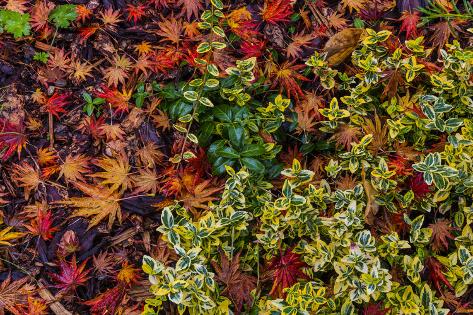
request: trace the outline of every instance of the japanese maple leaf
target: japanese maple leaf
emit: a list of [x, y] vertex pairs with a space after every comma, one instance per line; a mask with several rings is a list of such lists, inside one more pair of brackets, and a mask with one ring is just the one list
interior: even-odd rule
[[84, 5], [77, 5], [76, 8], [77, 15], [78, 15], [76, 20], [81, 22], [84, 23], [92, 14], [93, 13], [91, 9], [88, 8]]
[[41, 176], [39, 171], [29, 164], [24, 161], [20, 164], [15, 164], [12, 169], [12, 179], [16, 182], [18, 186], [24, 188], [24, 198], [28, 200], [31, 191], [35, 191], [42, 182]]
[[27, 295], [33, 293], [33, 287], [27, 284], [28, 280], [28, 277], [24, 277], [16, 281], [12, 281], [9, 275], [4, 281], [0, 283], [0, 313], [2, 313], [5, 309], [11, 312], [11, 314], [17, 315], [21, 315], [18, 306], [26, 303], [27, 299]]
[[43, 110], [51, 114], [57, 118], [59, 119], [59, 114], [61, 113], [65, 113], [66, 111], [63, 107], [69, 104], [68, 99], [70, 97], [71, 93], [67, 92], [68, 93], [58, 94], [56, 91], [46, 102], [43, 106]]
[[296, 59], [301, 57], [303, 51], [303, 47], [306, 47], [310, 45], [312, 41], [313, 37], [311, 34], [295, 34], [292, 39], [293, 41], [287, 46], [286, 50], [286, 54], [288, 58]]
[[435, 24], [430, 28], [435, 32], [431, 37], [432, 47], [438, 49], [438, 51], [443, 48], [448, 41], [450, 37], [456, 31], [461, 32], [460, 22], [454, 20], [452, 21], [443, 21]]
[[361, 136], [361, 132], [359, 128], [350, 124], [343, 124], [338, 127], [336, 131], [330, 138], [330, 140], [335, 141], [337, 147], [341, 147], [346, 150], [350, 150], [353, 142], [357, 143], [360, 136]]
[[51, 234], [59, 230], [57, 227], [53, 227], [53, 219], [51, 211], [49, 210], [44, 211], [40, 208], [38, 208], [36, 218], [33, 219], [30, 224], [25, 226], [33, 235], [41, 237], [44, 240], [50, 240], [54, 236]]
[[99, 160], [94, 164], [98, 166], [104, 170], [103, 172], [98, 172], [90, 176], [103, 179], [100, 185], [110, 185], [110, 191], [120, 191], [122, 192], [128, 188], [131, 184], [131, 180], [129, 176], [130, 167], [129, 163], [127, 159], [123, 157], [119, 157], [115, 159], [106, 157]]
[[78, 286], [83, 286], [89, 278], [90, 269], [88, 270], [85, 269], [87, 261], [87, 259], [82, 262], [78, 267], [75, 255], [70, 262], [64, 260], [60, 262], [59, 267], [59, 274], [51, 273], [50, 276], [57, 284], [53, 285], [54, 288], [60, 289], [59, 293], [65, 293], [76, 290]]
[[401, 18], [398, 20], [402, 22], [400, 28], [399, 33], [405, 32], [406, 34], [406, 39], [416, 38], [417, 36], [417, 25], [419, 21], [420, 17], [419, 13], [417, 11], [413, 12], [405, 11], [402, 14]]
[[159, 188], [160, 184], [156, 171], [147, 168], [145, 169], [140, 169], [138, 175], [133, 176], [133, 180], [136, 188], [133, 192], [134, 194], [149, 193], [156, 194]]
[[245, 58], [256, 57], [261, 57], [264, 53], [266, 42], [262, 40], [257, 40], [256, 38], [253, 42], [245, 41], [241, 44], [240, 51], [243, 53]]
[[83, 175], [89, 172], [89, 158], [83, 154], [73, 155], [69, 154], [65, 159], [63, 164], [60, 167], [60, 171], [58, 179], [64, 176], [66, 182], [71, 182], [84, 181]]
[[79, 29], [79, 35], [80, 39], [79, 41], [81, 44], [85, 42], [88, 38], [95, 34], [96, 32], [99, 28], [98, 26], [89, 26], [87, 27], [83, 27]]
[[240, 260], [239, 260], [241, 252], [237, 253], [230, 261], [226, 254], [220, 249], [220, 264], [214, 261], [211, 262], [212, 265], [216, 273], [216, 277], [217, 281], [225, 285], [225, 289], [220, 293], [229, 298], [234, 304], [236, 313], [239, 314], [245, 304], [250, 307], [253, 301], [251, 296], [251, 292], [256, 286], [257, 281], [256, 277], [246, 274], [240, 270]]
[[279, 22], [289, 22], [289, 16], [293, 13], [293, 9], [290, 1], [280, 0], [265, 0], [264, 4], [261, 10], [261, 14], [263, 21], [271, 24], [275, 24]]
[[89, 223], [89, 229], [102, 221], [108, 217], [108, 228], [111, 229], [116, 217], [121, 224], [122, 218], [121, 209], [119, 201], [120, 201], [120, 194], [110, 190], [109, 188], [98, 186], [94, 186], [79, 182], [74, 182], [74, 186], [89, 196], [85, 197], [74, 197], [61, 201], [55, 202], [62, 205], [67, 205], [77, 209], [73, 212], [72, 217], [82, 216], [85, 217], [92, 217]]
[[127, 13], [127, 21], [133, 21], [135, 25], [145, 14], [145, 12], [146, 6], [142, 5], [136, 5], [128, 4], [126, 9], [125, 9]]
[[430, 193], [430, 186], [424, 181], [422, 173], [417, 173], [411, 177], [409, 184], [410, 189], [412, 190], [416, 199], [423, 199], [426, 195]]
[[54, 8], [55, 7], [53, 3], [48, 1], [37, 1], [33, 6], [31, 12], [31, 20], [30, 18], [32, 28], [36, 31], [41, 31], [50, 28], [48, 24], [48, 19], [49, 15]]
[[362, 315], [384, 315], [389, 313], [389, 309], [384, 309], [384, 308], [381, 302], [376, 304], [371, 303], [364, 307]]
[[[98, 97], [103, 98], [115, 108], [115, 113], [119, 113], [128, 112], [129, 108], [128, 102], [130, 98], [129, 94], [124, 93], [120, 93], [117, 89], [111, 89], [103, 84], [99, 86], [102, 91], [97, 90], [94, 94]], [[102, 116], [99, 120], [101, 119], [103, 120]]]
[[453, 291], [454, 289], [448, 280], [442, 272], [442, 269], [445, 267], [434, 257], [428, 257], [425, 261], [425, 267], [424, 269], [427, 273], [428, 278], [433, 284], [436, 290], [442, 295], [442, 289], [441, 284], [443, 284]]
[[183, 26], [182, 21], [177, 19], [173, 17], [169, 17], [160, 22], [158, 22], [159, 29], [160, 30], [156, 32], [158, 35], [164, 37], [160, 40], [163, 41], [168, 41], [172, 43], [177, 45], [180, 41], [180, 37], [183, 29]]
[[90, 310], [91, 314], [95, 315], [110, 314], [114, 314], [117, 307], [121, 304], [125, 294], [124, 286], [115, 286], [94, 298], [83, 303], [90, 306]]
[[364, 9], [366, 4], [367, 0], [341, 0], [342, 10], [344, 10], [348, 8], [348, 10], [351, 14], [354, 11], [360, 12], [359, 11], [363, 9]]
[[200, 0], [180, 0], [175, 4], [178, 6], [182, 6], [181, 12], [180, 14], [181, 16], [185, 14], [187, 18], [187, 20], [191, 20], [192, 16], [197, 17], [199, 16], [199, 10], [203, 10], [202, 1]]
[[20, 238], [24, 236], [25, 234], [26, 233], [18, 232], [11, 232], [11, 231], [13, 227], [9, 226], [0, 231], [0, 245], [12, 246], [11, 245], [11, 243], [9, 241], [15, 240]]
[[296, 283], [300, 279], [307, 279], [307, 276], [303, 273], [302, 268], [308, 265], [300, 259], [300, 255], [292, 252], [292, 250], [288, 248], [283, 256], [282, 252], [281, 255], [273, 258], [268, 268], [272, 272], [273, 276], [273, 285], [269, 294], [274, 297], [281, 297], [285, 296], [284, 289], [290, 287]]
[[103, 70], [104, 79], [108, 80], [108, 86], [113, 87], [117, 87], [119, 83], [125, 86], [125, 79], [128, 78], [128, 71], [132, 65], [130, 59], [125, 56], [116, 55], [111, 62], [112, 66], [107, 68]]
[[390, 157], [388, 163], [389, 168], [395, 171], [397, 176], [403, 176], [412, 175], [413, 170], [408, 159], [407, 159], [401, 155], [395, 155], [394, 157]]
[[208, 202], [212, 201], [217, 199], [216, 193], [222, 190], [223, 187], [215, 187], [213, 182], [209, 179], [200, 182], [196, 181], [196, 177], [191, 174], [185, 174], [182, 179], [185, 189], [181, 194], [180, 198], [183, 203], [185, 208], [194, 213], [199, 209], [204, 210], [208, 209]]
[[438, 252], [442, 250], [448, 250], [449, 240], [453, 240], [454, 236], [450, 233], [456, 229], [451, 225], [451, 221], [447, 219], [441, 219], [429, 225], [429, 227], [432, 231], [432, 242], [431, 247], [434, 252]]
[[396, 96], [399, 90], [398, 89], [399, 86], [403, 86], [405, 82], [405, 77], [401, 71], [402, 70], [396, 69], [390, 69], [383, 71], [383, 77], [382, 81], [387, 82], [383, 91], [383, 96], [387, 96], [390, 100], [391, 99]]
[[17, 152], [19, 157], [22, 149], [25, 145], [27, 139], [22, 122], [19, 122], [15, 124], [3, 118], [0, 118], [0, 152], [2, 161], [5, 161], [14, 154], [15, 150]]
[[270, 66], [269, 71], [270, 79], [273, 83], [272, 84], [272, 88], [279, 86], [280, 91], [285, 90], [288, 98], [294, 97], [297, 101], [303, 93], [297, 81], [298, 80], [307, 81], [309, 80], [297, 72], [306, 67], [303, 65], [295, 65], [292, 63], [285, 61], [282, 65], [278, 65]]

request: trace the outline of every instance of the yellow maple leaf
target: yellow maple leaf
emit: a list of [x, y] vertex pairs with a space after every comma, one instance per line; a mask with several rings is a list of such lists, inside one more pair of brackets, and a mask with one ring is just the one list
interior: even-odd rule
[[100, 160], [94, 164], [105, 170], [102, 172], [98, 172], [90, 176], [103, 179], [100, 185], [111, 185], [110, 188], [111, 191], [116, 191], [120, 189], [122, 193], [125, 190], [130, 186], [132, 181], [129, 177], [130, 166], [128, 162], [125, 158], [121, 157], [117, 159], [107, 158], [108, 157], [100, 159]]
[[14, 227], [8, 227], [0, 231], [0, 245], [12, 246], [11, 245], [11, 243], [9, 241], [17, 239], [22, 237], [26, 234], [25, 233], [17, 232], [10, 232], [10, 230]]
[[116, 217], [121, 224], [122, 220], [121, 208], [119, 203], [120, 199], [120, 194], [105, 187], [96, 187], [88, 184], [77, 182], [73, 185], [87, 195], [87, 197], [73, 197], [66, 200], [55, 202], [58, 204], [70, 206], [77, 209], [72, 213], [71, 217], [76, 217], [80, 216], [85, 217], [92, 217], [89, 223], [89, 229], [98, 224], [108, 217], [108, 229], [111, 229]]

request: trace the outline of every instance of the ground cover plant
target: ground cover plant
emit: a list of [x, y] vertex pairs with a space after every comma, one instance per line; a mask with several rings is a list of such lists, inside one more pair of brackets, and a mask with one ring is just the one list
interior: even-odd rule
[[229, 1], [215, 0], [90, 0], [53, 1], [1, 0], [0, 5], [0, 314], [30, 315], [109, 314], [467, 314], [473, 312], [473, 4], [472, 0], [294, 0]]

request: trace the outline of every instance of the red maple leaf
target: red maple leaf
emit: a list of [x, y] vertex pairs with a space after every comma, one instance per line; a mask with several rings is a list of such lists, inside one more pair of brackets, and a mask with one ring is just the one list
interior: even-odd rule
[[111, 89], [104, 84], [100, 84], [100, 88], [103, 92], [97, 90], [95, 93], [96, 96], [104, 99], [109, 103], [115, 108], [115, 113], [120, 114], [118, 113], [128, 112], [129, 110], [128, 98], [122, 93], [121, 93], [116, 89]]
[[401, 18], [398, 20], [402, 22], [400, 28], [399, 33], [405, 32], [406, 34], [406, 39], [415, 38], [417, 37], [417, 25], [419, 21], [420, 17], [419, 13], [416, 11], [413, 12], [405, 11], [402, 14]]
[[428, 257], [425, 261], [425, 269], [427, 272], [428, 279], [432, 282], [437, 292], [442, 293], [442, 289], [441, 284], [443, 284], [453, 291], [454, 289], [452, 285], [450, 284], [448, 280], [442, 272], [443, 266], [435, 257]]
[[307, 267], [306, 263], [300, 260], [300, 255], [292, 252], [289, 248], [285, 253], [286, 254], [273, 258], [268, 268], [268, 269], [272, 271], [274, 280], [272, 288], [269, 294], [274, 297], [281, 297], [285, 296], [284, 289], [290, 287], [298, 281], [298, 279], [307, 279], [307, 275], [303, 273], [302, 268]]
[[79, 33], [80, 41], [78, 41], [82, 44], [83, 43], [96, 32], [99, 28], [98, 26], [89, 26], [87, 27], [83, 27], [79, 29]]
[[93, 299], [84, 302], [85, 305], [91, 306], [90, 310], [92, 315], [105, 314], [115, 314], [115, 310], [121, 303], [123, 299], [125, 291], [123, 286], [118, 285], [113, 288], [106, 291]]
[[60, 289], [59, 293], [65, 293], [71, 291], [75, 291], [78, 286], [82, 286], [89, 278], [90, 269], [85, 271], [87, 260], [83, 261], [78, 267], [75, 255], [69, 263], [64, 260], [60, 262], [59, 269], [59, 274], [50, 274], [50, 276], [57, 284], [52, 287]]
[[145, 14], [145, 12], [146, 6], [142, 5], [136, 5], [128, 4], [127, 9], [126, 7], [127, 17], [127, 21], [132, 21], [132, 19], [135, 25]]
[[413, 191], [415, 198], [420, 199], [424, 198], [426, 195], [430, 193], [430, 186], [424, 181], [422, 173], [416, 173], [416, 174], [412, 176], [409, 185], [410, 185], [410, 189]]
[[245, 54], [244, 58], [257, 57], [259, 57], [263, 55], [265, 48], [266, 43], [265, 41], [261, 41], [256, 39], [252, 42], [246, 41], [241, 44], [241, 52]]
[[275, 24], [279, 22], [288, 22], [289, 20], [288, 18], [293, 12], [292, 6], [290, 1], [280, 0], [266, 0], [262, 9], [261, 12], [262, 19], [266, 22], [271, 24]]
[[48, 209], [45, 213], [42, 209], [38, 208], [37, 214], [36, 218], [32, 221], [30, 225], [25, 226], [33, 235], [40, 236], [44, 240], [49, 240], [53, 238], [52, 233], [58, 230], [58, 228], [52, 226], [53, 224], [52, 213]]
[[54, 93], [47, 101], [43, 106], [43, 110], [51, 114], [57, 118], [59, 119], [59, 114], [61, 113], [65, 113], [66, 111], [64, 108], [64, 106], [68, 105], [69, 102], [66, 100], [70, 97], [71, 93], [64, 93], [62, 94]]
[[23, 147], [25, 146], [27, 138], [24, 132], [24, 127], [22, 122], [15, 124], [3, 118], [0, 118], [0, 153], [4, 153], [1, 157], [2, 161], [6, 161], [10, 157], [17, 151], [18, 155], [19, 156]]
[[373, 303], [369, 304], [363, 308], [363, 315], [384, 315], [389, 313], [389, 309], [384, 309], [382, 305], [382, 303], [372, 304]]

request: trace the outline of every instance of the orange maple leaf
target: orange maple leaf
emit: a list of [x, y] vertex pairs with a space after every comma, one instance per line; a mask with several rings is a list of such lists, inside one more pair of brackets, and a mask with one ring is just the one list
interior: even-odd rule
[[66, 182], [71, 182], [84, 181], [83, 175], [89, 172], [89, 166], [88, 168], [89, 158], [83, 154], [73, 155], [69, 154], [66, 158], [64, 162], [60, 167], [60, 173], [58, 179], [64, 176]]
[[12, 179], [16, 182], [18, 186], [24, 188], [24, 199], [28, 199], [31, 191], [36, 190], [42, 181], [39, 171], [32, 166], [26, 162], [22, 162], [21, 164], [15, 164], [12, 169]]

